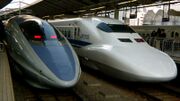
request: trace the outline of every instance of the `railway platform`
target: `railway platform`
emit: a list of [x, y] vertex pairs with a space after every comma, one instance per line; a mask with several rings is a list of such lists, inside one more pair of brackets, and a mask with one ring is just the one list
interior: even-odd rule
[[15, 101], [14, 98], [14, 94], [12, 80], [11, 75], [10, 68], [9, 64], [8, 59], [5, 48], [4, 47], [3, 43], [0, 43], [0, 101]]

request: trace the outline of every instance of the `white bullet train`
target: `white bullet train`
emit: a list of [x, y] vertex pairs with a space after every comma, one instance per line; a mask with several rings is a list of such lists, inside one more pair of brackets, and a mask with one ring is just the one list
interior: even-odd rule
[[68, 88], [73, 86], [78, 82], [81, 72], [79, 61], [77, 56], [75, 52], [70, 44], [64, 36], [51, 25], [46, 21], [40, 19], [36, 17], [28, 15], [20, 15], [12, 18], [8, 20], [5, 27], [6, 29], [6, 40], [9, 53], [13, 60], [19, 65], [15, 67], [16, 71], [23, 76], [28, 83], [35, 87], [48, 89], [53, 88]]
[[124, 24], [118, 20], [108, 18], [98, 17], [91, 17], [87, 18], [81, 18], [63, 19], [48, 21], [51, 23], [61, 31], [67, 38], [74, 47], [76, 52], [83, 61], [81, 62], [92, 68], [97, 69], [109, 75], [119, 79], [123, 79], [129, 81], [152, 82], [157, 82], [168, 81], [174, 79], [177, 75], [177, 68], [175, 62], [166, 54], [150, 46], [135, 32], [128, 26]]

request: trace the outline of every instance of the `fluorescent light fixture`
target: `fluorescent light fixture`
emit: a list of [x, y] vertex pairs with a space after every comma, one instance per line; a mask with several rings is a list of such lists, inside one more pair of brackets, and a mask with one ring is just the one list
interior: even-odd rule
[[41, 18], [45, 19], [46, 18], [50, 18], [50, 16], [44, 16]]
[[80, 10], [76, 11], [73, 11], [73, 13], [81, 13], [87, 11], [85, 10]]
[[91, 10], [97, 10], [105, 8], [105, 6], [103, 6], [99, 7], [90, 9]]
[[126, 1], [118, 3], [118, 5], [120, 5], [130, 3], [138, 1], [136, 0], [129, 0], [131, 1]]
[[53, 16], [55, 17], [60, 17], [65, 15], [66, 14], [62, 14], [58, 15]]

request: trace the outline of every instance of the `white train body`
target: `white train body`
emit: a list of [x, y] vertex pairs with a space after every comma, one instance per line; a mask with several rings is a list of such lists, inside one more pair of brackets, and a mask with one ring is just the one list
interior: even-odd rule
[[135, 32], [128, 26], [124, 24], [118, 20], [107, 18], [94, 17], [90, 18], [77, 18], [71, 19], [57, 20], [49, 21], [63, 33], [74, 47], [79, 57], [83, 57], [83, 61], [81, 61], [90, 67], [97, 69], [113, 77], [130, 81], [156, 82], [163, 81], [167, 81], [171, 80], [175, 78], [177, 74], [177, 68], [175, 62], [166, 54], [150, 46]]

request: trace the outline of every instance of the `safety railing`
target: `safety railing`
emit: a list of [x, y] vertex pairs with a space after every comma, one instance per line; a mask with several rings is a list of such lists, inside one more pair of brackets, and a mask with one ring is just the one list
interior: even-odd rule
[[147, 37], [149, 38], [145, 38], [146, 42], [150, 45], [156, 48], [169, 54], [170, 55], [178, 57], [180, 57], [180, 39], [175, 39], [161, 38]]
[[168, 52], [166, 51], [173, 52], [173, 46], [174, 40], [172, 39], [165, 39], [163, 40], [162, 51]]
[[0, 52], [4, 52], [4, 45], [1, 41], [0, 44]]
[[180, 57], [180, 40], [174, 40], [172, 46], [172, 55], [178, 57]]

